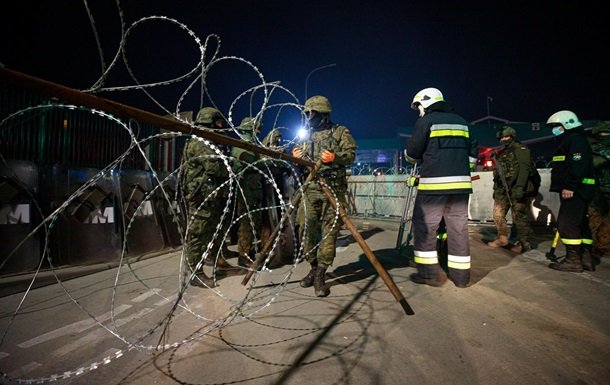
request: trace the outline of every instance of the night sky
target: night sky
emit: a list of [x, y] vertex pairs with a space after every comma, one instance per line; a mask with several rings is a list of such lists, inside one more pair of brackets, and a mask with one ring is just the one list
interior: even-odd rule
[[[505, 2], [423, 1], [229, 1], [129, 1], [120, 3], [127, 26], [146, 16], [167, 16], [184, 24], [203, 40], [211, 33], [221, 38], [220, 55], [244, 58], [256, 65], [268, 82], [278, 81], [304, 103], [305, 80], [312, 70], [325, 65], [337, 64], [311, 73], [307, 86], [308, 96], [319, 94], [327, 96], [333, 105], [332, 121], [348, 126], [357, 139], [393, 137], [398, 127], [412, 126], [418, 114], [409, 108], [414, 93], [425, 87], [438, 87], [456, 111], [470, 121], [486, 116], [488, 105], [491, 115], [515, 121], [539, 122], [560, 109], [571, 109], [582, 119], [610, 119], [610, 67], [606, 58], [610, 44], [609, 24], [601, 1], [514, 2]], [[120, 26], [117, 5], [112, 1], [50, 1], [6, 0], [2, 2], [0, 61], [9, 68], [78, 89], [90, 88], [102, 73], [102, 63], [85, 4], [89, 7], [98, 32], [106, 66], [110, 64], [118, 49]], [[176, 78], [197, 67], [199, 52], [192, 37], [174, 24], [157, 21], [142, 23], [130, 33], [126, 46], [127, 60], [139, 82], [147, 83]], [[211, 95], [225, 114], [232, 100], [243, 91], [260, 83], [256, 73], [242, 63], [233, 60], [214, 65], [207, 78]], [[175, 110], [179, 97], [192, 81], [192, 77], [179, 83], [150, 89], [150, 93], [169, 110]], [[163, 113], [140, 91], [104, 92], [99, 95], [158, 113]], [[109, 75], [105, 87], [133, 85], [121, 58]], [[196, 84], [181, 103], [181, 110], [198, 110], [200, 102], [199, 88]], [[287, 107], [280, 116], [279, 125], [297, 129], [297, 114]], [[247, 96], [236, 108], [233, 119], [238, 121], [249, 112]], [[286, 93], [274, 91], [272, 103], [294, 102]], [[277, 110], [265, 113], [265, 132], [273, 125]]]

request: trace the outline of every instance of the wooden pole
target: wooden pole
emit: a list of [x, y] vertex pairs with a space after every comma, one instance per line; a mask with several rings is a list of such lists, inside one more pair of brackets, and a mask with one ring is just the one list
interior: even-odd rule
[[260, 251], [256, 254], [255, 259], [252, 265], [245, 275], [241, 282], [242, 285], [246, 285], [254, 273], [262, 264], [270, 250], [274, 240], [280, 232], [280, 224], [286, 221], [291, 215], [294, 207], [298, 205], [302, 196], [306, 190], [310, 182], [313, 181], [322, 163], [320, 160], [315, 165], [313, 169], [309, 174], [304, 185], [299, 193], [295, 194], [292, 198], [290, 207], [285, 212], [283, 216], [283, 220], [277, 225]]
[[[175, 131], [195, 135], [219, 144], [234, 146], [269, 156], [275, 159], [285, 160], [308, 167], [313, 171], [316, 164], [310, 161], [292, 156], [208, 130], [202, 130], [181, 121], [171, 118], [154, 114], [143, 110], [71, 88], [2, 67], [0, 67], [0, 80], [29, 89], [50, 97], [56, 97], [60, 100], [98, 110], [127, 119], [133, 118], [138, 121], [171, 131]], [[387, 272], [380, 263], [348, 217], [342, 205], [339, 209], [341, 218], [389, 289], [408, 315], [413, 315], [414, 313]], [[338, 207], [331, 192], [323, 186], [324, 191], [335, 208]]]
[[355, 225], [351, 222], [345, 209], [343, 206], [338, 206], [331, 191], [327, 187], [320, 183], [323, 191], [329, 200], [331, 204], [335, 209], [339, 208], [339, 215], [341, 219], [361, 248], [370, 262], [395, 298], [400, 304], [407, 315], [414, 315], [415, 313], [408, 303], [391, 277], [376, 257], [364, 239], [358, 231]]

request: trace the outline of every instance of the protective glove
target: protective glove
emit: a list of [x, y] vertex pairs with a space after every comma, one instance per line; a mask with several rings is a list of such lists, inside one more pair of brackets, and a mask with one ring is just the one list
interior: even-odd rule
[[511, 194], [511, 198], [515, 199], [519, 199], [523, 198], [524, 194], [524, 188], [520, 186], [515, 186], [512, 190]]
[[330, 163], [334, 161], [335, 157], [335, 153], [331, 151], [327, 150], [323, 150], [321, 154], [321, 158], [323, 163]]
[[415, 176], [417, 177], [409, 177], [405, 182], [408, 187], [413, 187], [418, 185], [419, 181], [419, 176]]
[[301, 158], [303, 155], [303, 154], [302, 150], [298, 147], [294, 147], [292, 151], [292, 156], [297, 158]]

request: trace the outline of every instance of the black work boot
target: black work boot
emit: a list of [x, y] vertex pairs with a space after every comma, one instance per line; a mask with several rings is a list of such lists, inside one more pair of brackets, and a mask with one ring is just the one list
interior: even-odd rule
[[314, 280], [314, 285], [315, 293], [317, 297], [327, 297], [330, 293], [330, 289], [326, 286], [325, 282], [325, 278], [326, 268], [318, 267], [316, 270]]
[[447, 277], [444, 271], [442, 272], [439, 271], [436, 279], [432, 278], [427, 278], [422, 275], [418, 273], [412, 273], [409, 277], [412, 282], [419, 284], [424, 284], [435, 287], [441, 287], [447, 281]]
[[549, 268], [561, 271], [573, 272], [577, 272], [579, 273], [583, 272], [583, 268], [581, 258], [580, 249], [581, 245], [566, 245], [566, 257], [560, 262], [553, 262], [549, 264]]
[[595, 264], [593, 258], [591, 254], [591, 246], [589, 245], [583, 245], [582, 248], [582, 268], [587, 271], [595, 271]]

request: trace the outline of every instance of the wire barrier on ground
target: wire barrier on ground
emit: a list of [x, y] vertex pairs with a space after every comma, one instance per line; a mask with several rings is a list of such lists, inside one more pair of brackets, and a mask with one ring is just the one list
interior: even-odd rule
[[[223, 289], [228, 285], [207, 288], [220, 302], [208, 308], [193, 307], [193, 291], [202, 290], [190, 284], [197, 279], [196, 271], [204, 270], [216, 283], [227, 275], [218, 264], [223, 258], [223, 251], [230, 247], [231, 234], [241, 221], [250, 221], [253, 227], [253, 216], [263, 214], [281, 218], [290, 203], [285, 196], [300, 190], [299, 173], [292, 163], [266, 156], [250, 164], [242, 164], [224, 151], [222, 145], [196, 135], [168, 130], [152, 133], [142, 130], [135, 115], [130, 121], [103, 110], [63, 102], [61, 98], [15, 108], [0, 120], [0, 137], [15, 138], [22, 134], [37, 137], [32, 123], [44, 115], [50, 125], [62, 125], [67, 113], [84, 120], [91, 116], [107, 122], [117, 136], [124, 135], [127, 139], [117, 155], [97, 170], [80, 173], [81, 179], [73, 188], [66, 188], [51, 202], [42, 201], [53, 189], [42, 191], [30, 188], [16, 170], [10, 154], [0, 152], [5, 180], [16, 190], [24, 192], [34, 208], [31, 218], [39, 219], [0, 261], [0, 268], [11, 265], [25, 245], [34, 239], [41, 239], [40, 256], [30, 283], [25, 291], [10, 297], [11, 309], [3, 308], [0, 326], [0, 349], [4, 355], [18, 355], [20, 349], [40, 343], [40, 338], [56, 338], [61, 327], [24, 342], [14, 335], [23, 320], [37, 310], [39, 297], [34, 289], [43, 271], [52, 273], [58, 295], [89, 318], [65, 328], [99, 330], [113, 336], [120, 345], [110, 353], [49, 374], [43, 368], [26, 369], [11, 367], [10, 358], [0, 360], [0, 369], [4, 381], [19, 383], [47, 383], [88, 374], [134, 351], [151, 353], [179, 347], [239, 319], [249, 319], [272, 304], [285, 287], [295, 267], [304, 257], [298, 242], [294, 241], [294, 228], [292, 219], [275, 223], [281, 228], [261, 269], [256, 271], [249, 285], [237, 292]], [[241, 139], [243, 134], [234, 120], [236, 107], [248, 102], [253, 117], [275, 115], [273, 128], [285, 132], [287, 127], [275, 126], [281, 114], [292, 109], [303, 117], [301, 102], [293, 93], [276, 82], [269, 82], [254, 64], [243, 57], [220, 54], [221, 40], [216, 34], [201, 38], [191, 29], [177, 20], [162, 16], [148, 16], [127, 25], [117, 0], [121, 24], [121, 41], [110, 62], [106, 63], [93, 15], [89, 14], [102, 62], [102, 74], [89, 89], [82, 90], [88, 94], [111, 94], [136, 90], [153, 102], [164, 113], [181, 123], [190, 125], [194, 133], [201, 130], [183, 115], [183, 104], [188, 94], [198, 92], [202, 106], [217, 106], [208, 85], [216, 74], [213, 70], [221, 63], [232, 62], [244, 66], [258, 79], [258, 84], [245, 86], [224, 114], [229, 125], [226, 134]], [[184, 163], [172, 168], [171, 163], [152, 160], [155, 146], [171, 141], [175, 143], [187, 140], [198, 140], [214, 154], [203, 157], [217, 160], [229, 175], [203, 200], [204, 204], [222, 189], [229, 191], [221, 218], [213, 218], [217, 224], [213, 237], [195, 266], [190, 266], [181, 250], [176, 258], [172, 281], [173, 292], [158, 289], [159, 282], [149, 277], [150, 272], [132, 257], [140, 229], [138, 221], [150, 214], [154, 203], [163, 207], [182, 245], [193, 229], [191, 225], [198, 212], [188, 213], [181, 204], [180, 179]], [[71, 222], [82, 227], [103, 219], [109, 224], [115, 223], [119, 231], [118, 254], [112, 259], [116, 267], [105, 275], [104, 290], [92, 294], [61, 280], [58, 270], [56, 246]], [[182, 31], [199, 57], [186, 73], [163, 81], [145, 83], [129, 59], [129, 39], [141, 26], [163, 24]], [[260, 174], [269, 195], [263, 205], [251, 204], [244, 213], [236, 214], [236, 202], [247, 195], [241, 182], [245, 173]], [[291, 257], [283, 262], [291, 267], [274, 279], [276, 284], [263, 288], [256, 285], [262, 276], [274, 274], [272, 258], [280, 253]], [[198, 331], [191, 333], [170, 333], [176, 314], [185, 314], [199, 321]], [[176, 94], [172, 106], [154, 97], [153, 92], [171, 85], [182, 85], [182, 92]], [[127, 180], [134, 164], [140, 164], [150, 178], [149, 184]], [[71, 156], [82, 159], [91, 154], [74, 142], [70, 148], [59, 142], [54, 144], [59, 151], [75, 151]], [[131, 79], [129, 84], [115, 85], [110, 79], [119, 66], [126, 68]], [[139, 328], [125, 328], [125, 319], [119, 317], [128, 307], [138, 321]], [[278, 147], [267, 147], [280, 154], [293, 146], [297, 138], [284, 140]], [[108, 131], [88, 146], [105, 147], [112, 135]], [[274, 173], [279, 168], [285, 171], [281, 180], [291, 180], [290, 186], [282, 185]], [[158, 298], [156, 308], [139, 306], [145, 299]], [[261, 246], [260, 234], [254, 232], [255, 253]], [[96, 309], [100, 302], [107, 303], [106, 312], [100, 314]], [[104, 204], [114, 204], [119, 211], [105, 210]], [[253, 94], [261, 95], [261, 103], [253, 103]], [[71, 170], [66, 175], [68, 182], [76, 176]], [[272, 96], [283, 100], [272, 104]], [[73, 343], [67, 339], [64, 351]], [[214, 243], [228, 246], [215, 248]], [[255, 145], [264, 146], [258, 138]], [[93, 304], [90, 296], [97, 296]], [[217, 76], [230, 76], [229, 72]]]

